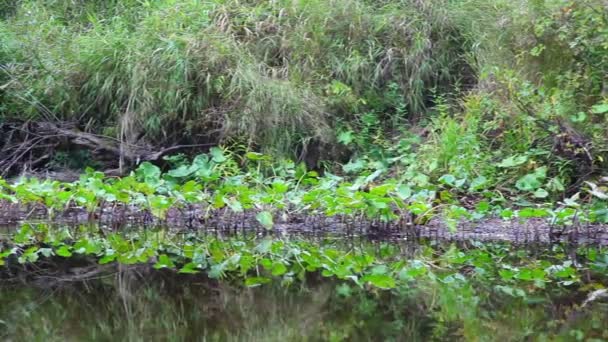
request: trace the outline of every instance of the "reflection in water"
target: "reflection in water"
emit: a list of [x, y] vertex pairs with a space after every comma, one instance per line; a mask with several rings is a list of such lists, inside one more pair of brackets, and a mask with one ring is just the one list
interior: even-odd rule
[[318, 276], [309, 277], [304, 285], [281, 286], [277, 284], [248, 289], [210, 280], [202, 276], [186, 276], [140, 267], [130, 267], [99, 274], [87, 281], [72, 281], [64, 276], [52, 286], [39, 279], [51, 279], [53, 275], [47, 273], [41, 278], [24, 286], [13, 281], [2, 286], [0, 301], [0, 336], [4, 340], [43, 341], [84, 340], [240, 340], [258, 341], [379, 340], [441, 340], [450, 339], [515, 341], [530, 338], [542, 340], [575, 340], [582, 337], [604, 339], [608, 337], [604, 324], [608, 319], [608, 305], [598, 301], [579, 307], [585, 297], [548, 290], [523, 299], [502, 294], [490, 284], [475, 284], [471, 282], [418, 282], [413, 286], [396, 291], [362, 290]]
[[[608, 267], [608, 255], [593, 248], [569, 245], [529, 245], [519, 248], [507, 244], [499, 245], [459, 242], [456, 249], [453, 244], [434, 241], [405, 241], [401, 238], [375, 239], [370, 235], [300, 234], [274, 236], [279, 239], [303, 239], [315, 246], [327, 246], [351, 253], [355, 250], [377, 256], [390, 252], [397, 261], [408, 260], [423, 263], [438, 274], [450, 267], [456, 271], [445, 277], [405, 275], [401, 285], [389, 291], [373, 287], [358, 288], [353, 282], [338, 281], [317, 271], [305, 274], [307, 279], [286, 285], [278, 281], [255, 288], [248, 288], [226, 279], [218, 281], [201, 274], [183, 275], [167, 270], [153, 270], [150, 265], [128, 266], [114, 264], [98, 265], [85, 258], [47, 258], [23, 267], [14, 256], [0, 271], [0, 340], [33, 341], [197, 340], [296, 341], [386, 340], [405, 341], [456, 340], [486, 341], [555, 340], [608, 340], [608, 303], [601, 290], [607, 285], [605, 271]], [[255, 249], [259, 237], [267, 232], [236, 233], [211, 231], [193, 233], [142, 229], [134, 231], [124, 230], [119, 233], [128, 237], [131, 233], [139, 239], [155, 236], [176, 245], [187, 240], [250, 241]], [[34, 233], [46, 238], [51, 236], [60, 240], [104, 234], [97, 226], [54, 227], [50, 230], [44, 225]], [[559, 268], [551, 272], [563, 272], [560, 282], [540, 282], [533, 276], [536, 270], [547, 270], [556, 265], [578, 265], [589, 262], [589, 267], [582, 265], [580, 274], [564, 273], [572, 267]], [[14, 227], [0, 230], [0, 248], [18, 230]], [[518, 275], [508, 273], [518, 266], [523, 266]], [[466, 251], [471, 258], [464, 261], [462, 251]], [[526, 269], [525, 264], [538, 267]], [[589, 293], [597, 294], [592, 301]], [[585, 272], [595, 267], [595, 273]]]

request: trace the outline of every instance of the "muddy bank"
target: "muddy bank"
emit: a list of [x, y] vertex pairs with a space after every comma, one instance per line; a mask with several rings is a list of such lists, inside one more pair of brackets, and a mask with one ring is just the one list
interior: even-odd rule
[[505, 241], [520, 244], [532, 243], [565, 242], [584, 244], [608, 245], [608, 224], [578, 224], [567, 226], [554, 226], [546, 219], [506, 220], [495, 218], [488, 218], [477, 221], [463, 221], [458, 224], [456, 231], [451, 231], [440, 218], [436, 218], [423, 225], [412, 224], [411, 218], [407, 217], [391, 222], [381, 222], [359, 217], [336, 216], [328, 217], [324, 215], [301, 213], [284, 213], [275, 215], [275, 224], [270, 232], [262, 227], [255, 217], [256, 211], [235, 213], [227, 209], [212, 209], [199, 206], [192, 206], [184, 208], [173, 208], [168, 211], [165, 219], [159, 219], [146, 210], [142, 210], [134, 206], [115, 205], [103, 207], [92, 213], [87, 212], [84, 208], [71, 207], [59, 213], [50, 211], [42, 205], [21, 205], [4, 202], [0, 204], [0, 226], [14, 227], [24, 222], [41, 221], [72, 225], [95, 223], [108, 230], [119, 230], [137, 227], [155, 227], [162, 226], [177, 230], [200, 231], [231, 234], [257, 231], [265, 233], [316, 235], [335, 234], [349, 236], [365, 236], [371, 239], [408, 239], [427, 238], [439, 240], [454, 240]]

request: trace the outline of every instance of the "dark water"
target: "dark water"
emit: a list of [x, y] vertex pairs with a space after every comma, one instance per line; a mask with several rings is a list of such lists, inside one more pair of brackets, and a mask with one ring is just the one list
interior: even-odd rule
[[552, 297], [541, 294], [526, 301], [501, 298], [489, 298], [467, 287], [424, 287], [403, 289], [395, 293], [358, 291], [330, 281], [314, 281], [304, 287], [284, 287], [273, 285], [251, 289], [222, 285], [203, 280], [158, 274], [147, 278], [134, 271], [85, 282], [66, 284], [60, 288], [46, 289], [41, 284], [26, 286], [3, 286], [0, 302], [0, 336], [7, 341], [112, 341], [121, 340], [144, 341], [158, 340], [183, 341], [226, 341], [331, 341], [354, 340], [370, 341], [385, 340], [408, 341], [449, 340], [499, 341], [544, 340], [548, 341], [603, 340], [607, 337], [608, 305], [600, 301], [578, 309], [572, 298]]
[[[608, 341], [608, 298], [604, 297], [603, 287], [608, 287], [607, 276], [581, 277], [580, 282], [569, 286], [536, 286], [532, 284], [509, 288], [499, 279], [475, 281], [475, 277], [463, 275], [459, 281], [421, 279], [390, 291], [371, 288], [363, 289], [313, 273], [304, 281], [285, 286], [275, 283], [255, 288], [245, 288], [240, 284], [209, 279], [202, 275], [180, 275], [170, 271], [152, 269], [148, 266], [113, 266], [84, 280], [72, 277], [68, 271], [78, 266], [80, 275], [96, 265], [72, 265], [68, 267], [35, 265], [22, 272], [3, 272], [0, 278], [0, 340], [5, 341], [346, 341], [442, 341], [446, 340], [489, 341]], [[508, 246], [508, 248], [527, 250], [521, 258], [545, 258], [547, 254], [540, 251], [552, 250], [566, 258], [570, 252], [567, 246]], [[388, 243], [400, 246], [403, 258], [416, 257], [421, 241], [413, 243], [393, 240]], [[425, 243], [428, 248], [444, 248], [441, 242]], [[345, 237], [345, 244], [366, 242], [353, 240]], [[306, 237], [322, 245], [323, 238]], [[476, 248], [480, 245], [470, 244], [465, 248]], [[360, 238], [370, 244], [369, 237]], [[539, 251], [537, 256], [528, 252]]]

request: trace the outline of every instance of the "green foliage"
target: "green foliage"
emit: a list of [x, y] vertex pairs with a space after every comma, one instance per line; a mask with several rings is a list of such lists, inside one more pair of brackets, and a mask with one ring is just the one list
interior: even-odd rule
[[[138, 137], [160, 143], [194, 140], [234, 143], [236, 153], [215, 148], [191, 161], [177, 156], [166, 159], [172, 167], [167, 173], [145, 162], [133, 175], [117, 181], [87, 176], [77, 188], [51, 182], [27, 181], [0, 193], [5, 201], [39, 202], [56, 211], [72, 203], [96, 210], [102, 201], [132, 203], [146, 208], [163, 218], [171, 207], [202, 202], [212, 208], [273, 213], [273, 219], [292, 210], [337, 215], [362, 215], [391, 221], [410, 211], [422, 222], [440, 213], [453, 227], [457, 220], [494, 215], [515, 219], [521, 207], [547, 211], [553, 219], [569, 208], [584, 205], [591, 220], [605, 220], [602, 178], [608, 165], [608, 92], [608, 25], [603, 2], [597, 0], [569, 1], [436, 1], [425, 3], [406, 1], [276, 1], [268, 2], [218, 1], [94, 1], [78, 2], [21, 0], [0, 22], [0, 117], [4, 120], [18, 119], [69, 120], [131, 143]], [[335, 155], [352, 157], [342, 165], [329, 165], [323, 178], [279, 157], [294, 152], [297, 144], [336, 148]], [[53, 163], [69, 166], [69, 159], [59, 154]], [[259, 220], [264, 227], [273, 226], [265, 213]], [[484, 210], [471, 209], [464, 199], [471, 199]], [[87, 155], [74, 159], [88, 161]]]
[[[605, 4], [595, 0], [555, 2], [487, 1], [452, 1], [446, 8], [447, 15], [455, 25], [466, 42], [469, 63], [477, 72], [477, 86], [470, 91], [456, 93], [436, 92], [432, 98], [431, 118], [418, 123], [425, 129], [401, 123], [395, 131], [400, 131], [400, 138], [391, 137], [385, 117], [373, 112], [367, 117], [378, 118], [371, 128], [363, 120], [344, 123], [338, 131], [338, 141], [354, 150], [356, 155], [343, 168], [348, 174], [377, 169], [380, 162], [394, 174], [404, 174], [403, 178], [410, 180], [417, 178], [419, 185], [430, 182], [448, 185], [454, 190], [468, 186], [470, 191], [497, 190], [510, 199], [520, 201], [522, 191], [529, 192], [527, 199], [561, 199], [566, 193], [581, 188], [579, 178], [603, 176], [608, 158], [606, 140], [606, 99], [608, 88], [607, 38], [608, 24], [605, 14]], [[426, 135], [424, 139], [411, 140], [422, 131]], [[397, 100], [391, 107], [400, 108]]]
[[340, 119], [350, 120], [370, 108], [384, 115], [424, 112], [431, 88], [449, 89], [462, 75], [461, 38], [442, 8], [442, 3], [429, 7], [405, 2], [331, 1], [281, 1], [267, 2], [211, 1], [203, 2], [181, 1], [142, 2], [138, 1], [47, 2], [31, 0], [17, 2], [13, 14], [0, 21], [0, 59], [3, 92], [2, 117], [80, 120], [82, 124], [126, 140], [141, 136], [156, 142], [175, 142], [200, 134], [213, 141], [236, 138], [280, 152], [289, 152], [295, 144], [312, 137], [320, 141], [333, 141], [330, 128]]
[[256, 216], [256, 220], [265, 228], [268, 229], [272, 229], [274, 224], [272, 215], [271, 213], [266, 211], [261, 211], [263, 212], [259, 212]]
[[[358, 242], [353, 249], [352, 241], [322, 241], [328, 248], [319, 247], [319, 242], [270, 239], [254, 241], [231, 238], [213, 242], [214, 249], [239, 254], [240, 269], [227, 271], [221, 280], [210, 279], [204, 273], [207, 268], [195, 267], [200, 274], [185, 275], [175, 273], [181, 265], [178, 249], [200, 262], [199, 242], [159, 234], [161, 241], [171, 240], [172, 253], [159, 252], [158, 260], [167, 258], [177, 265], [158, 272], [139, 273], [146, 265], [138, 265], [136, 271], [124, 266], [119, 274], [109, 265], [96, 270], [96, 278], [56, 286], [49, 280], [44, 285], [53, 288], [52, 295], [38, 283], [25, 282], [18, 286], [3, 285], [0, 313], [5, 328], [0, 335], [9, 339], [47, 340], [56, 338], [83, 340], [111, 339], [118, 334], [135, 339], [149, 336], [164, 339], [188, 339], [196, 336], [212, 340], [305, 340], [392, 339], [423, 340], [429, 336], [441, 340], [515, 340], [530, 339], [553, 340], [592, 339], [606, 334], [605, 321], [608, 314], [603, 298], [597, 295], [605, 292], [604, 285], [607, 256], [605, 249], [587, 247], [572, 251], [577, 257], [577, 263], [572, 263], [560, 245], [543, 251], [522, 249], [507, 245], [477, 244], [464, 248], [448, 245], [425, 245], [403, 258], [398, 244]], [[347, 265], [366, 265], [367, 279], [375, 280], [392, 278], [396, 286], [386, 291], [368, 282], [360, 286], [349, 278], [342, 280], [331, 277], [320, 279], [317, 271], [307, 272], [307, 277], [288, 280], [295, 261], [291, 256], [295, 251], [312, 255], [303, 264], [320, 259], [328, 264], [337, 259], [348, 272], [356, 272], [355, 268], [348, 269]], [[48, 250], [40, 253], [37, 263], [59, 267], [69, 265], [77, 259], [79, 264], [95, 261], [91, 254], [73, 256], [74, 260], [53, 257]], [[33, 266], [15, 265], [14, 253], [10, 255], [10, 273], [19, 275]], [[269, 275], [273, 265], [282, 265], [289, 271], [278, 276]], [[62, 273], [41, 268], [38, 275], [60, 277]], [[256, 270], [252, 268], [258, 257], [263, 257]]]
[[[264, 229], [273, 230], [277, 222], [303, 215], [313, 215], [347, 217], [405, 224], [403, 220], [411, 214], [415, 217], [410, 224], [423, 224], [433, 217], [441, 218], [453, 231], [461, 220], [480, 220], [494, 215], [506, 219], [545, 218], [553, 223], [570, 224], [577, 222], [605, 223], [608, 219], [606, 213], [608, 193], [606, 179], [585, 183], [588, 188], [584, 194], [578, 193], [557, 203], [546, 203], [556, 180], [547, 178], [547, 167], [538, 167], [516, 178], [505, 172], [505, 176], [491, 175], [502, 181], [511, 179], [515, 188], [504, 190], [492, 187], [484, 176], [457, 176], [450, 174], [429, 177], [420, 173], [420, 165], [407, 158], [392, 158], [383, 162], [361, 160], [345, 165], [345, 170], [357, 171], [354, 175], [340, 176], [328, 173], [322, 176], [290, 161], [274, 162], [267, 156], [257, 153], [248, 153], [237, 163], [235, 154], [218, 148], [189, 160], [181, 158], [168, 158], [176, 163], [175, 168], [165, 172], [153, 164], [146, 162], [128, 176], [120, 178], [107, 178], [101, 173], [88, 168], [78, 181], [70, 183], [32, 178], [21, 178], [12, 183], [1, 180], [0, 185], [0, 201], [22, 205], [39, 205], [46, 208], [51, 218], [71, 207], [82, 208], [92, 214], [103, 211], [106, 206], [128, 206], [148, 211], [160, 221], [166, 220], [170, 211], [195, 205], [209, 214], [214, 211], [237, 213], [249, 212]], [[527, 158], [509, 157], [500, 162], [500, 169], [520, 168]], [[391, 171], [403, 167], [404, 173], [395, 177]], [[508, 193], [510, 201], [505, 200], [504, 193]]]
[[[103, 264], [114, 262], [127, 265], [148, 263], [156, 269], [167, 269], [181, 273], [206, 273], [210, 278], [237, 282], [249, 287], [256, 287], [276, 280], [287, 286], [296, 280], [305, 282], [308, 274], [315, 273], [343, 281], [363, 289], [369, 287], [387, 290], [406, 288], [414, 281], [436, 281], [446, 284], [457, 282], [464, 284], [469, 281], [460, 273], [464, 267], [471, 267], [475, 270], [470, 280], [483, 283], [496, 281], [513, 296], [526, 297], [527, 292], [550, 285], [567, 286], [580, 282], [583, 272], [601, 272], [601, 263], [596, 263], [593, 270], [581, 262], [575, 264], [562, 253], [555, 253], [549, 249], [539, 256], [537, 252], [511, 249], [508, 245], [476, 245], [474, 249], [461, 249], [451, 246], [435, 251], [425, 246], [415, 257], [405, 261], [400, 257], [400, 248], [389, 243], [375, 244], [365, 243], [355, 246], [343, 245], [335, 240], [327, 240], [320, 244], [298, 239], [267, 238], [260, 240], [206, 236], [203, 240], [196, 235], [162, 230], [104, 233], [100, 227], [73, 228], [41, 224], [24, 224], [15, 233], [10, 235], [0, 254], [1, 263], [33, 264], [46, 261], [56, 256], [63, 258], [88, 258]], [[584, 249], [580, 255], [582, 260], [593, 251], [591, 262], [604, 259], [606, 251], [602, 249]], [[537, 253], [536, 257], [530, 259], [528, 253]], [[505, 287], [517, 289], [517, 293], [513, 293]]]

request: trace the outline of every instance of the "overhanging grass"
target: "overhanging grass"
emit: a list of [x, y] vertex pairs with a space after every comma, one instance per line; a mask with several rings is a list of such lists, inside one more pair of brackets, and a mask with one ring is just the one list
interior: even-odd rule
[[[79, 121], [82, 126], [93, 127], [124, 140], [134, 141], [141, 137], [160, 143], [184, 140], [184, 136], [215, 141], [234, 137], [284, 153], [304, 139], [314, 138], [327, 142], [335, 138], [329, 129], [338, 118], [350, 119], [360, 111], [372, 108], [390, 112], [391, 104], [383, 96], [390, 85], [399, 89], [410, 115], [420, 115], [429, 103], [431, 88], [451, 86], [460, 76], [462, 64], [460, 37], [441, 8], [443, 1], [432, 6], [408, 2], [330, 1], [290, 1], [260, 2], [221, 1], [182, 1], [167, 2], [95, 2], [78, 3], [21, 1], [15, 12], [0, 24], [0, 41], [5, 48], [0, 56], [4, 77], [11, 80], [5, 88], [2, 116], [12, 118], [54, 118]], [[337, 101], [331, 84], [343, 84], [350, 96]]]

